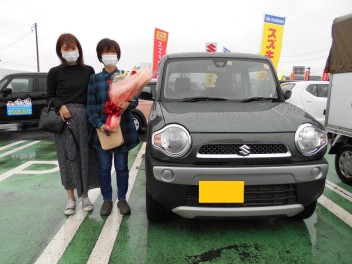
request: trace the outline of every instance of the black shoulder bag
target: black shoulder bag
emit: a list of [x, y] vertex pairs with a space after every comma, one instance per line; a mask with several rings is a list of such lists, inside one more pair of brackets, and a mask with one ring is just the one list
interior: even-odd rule
[[51, 100], [46, 107], [43, 108], [41, 112], [40, 119], [38, 124], [38, 128], [41, 130], [53, 133], [57, 133], [61, 134], [63, 131], [65, 123], [61, 118], [59, 112], [56, 108], [52, 106], [52, 104], [54, 100]]

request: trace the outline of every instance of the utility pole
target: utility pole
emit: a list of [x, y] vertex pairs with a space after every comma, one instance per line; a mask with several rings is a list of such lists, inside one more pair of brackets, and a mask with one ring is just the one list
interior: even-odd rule
[[36, 43], [36, 48], [37, 64], [37, 69], [38, 73], [40, 71], [39, 62], [39, 56], [38, 43], [37, 28], [37, 23], [35, 23], [34, 26], [35, 31]]

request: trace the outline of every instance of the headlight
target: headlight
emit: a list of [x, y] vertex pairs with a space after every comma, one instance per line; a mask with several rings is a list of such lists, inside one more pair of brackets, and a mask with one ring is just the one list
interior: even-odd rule
[[168, 156], [173, 157], [180, 157], [187, 153], [191, 146], [191, 138], [187, 130], [183, 127], [175, 124], [171, 124], [158, 131], [155, 132], [152, 137], [152, 142], [153, 146], [159, 149], [163, 152]]
[[327, 145], [327, 136], [326, 132], [310, 124], [302, 124], [297, 130], [295, 136], [295, 144], [298, 151], [303, 155], [307, 156], [311, 156], [317, 153]]

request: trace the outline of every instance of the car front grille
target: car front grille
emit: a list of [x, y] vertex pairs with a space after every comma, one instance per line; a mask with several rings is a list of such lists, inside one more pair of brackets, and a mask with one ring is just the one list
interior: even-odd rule
[[286, 157], [292, 156], [288, 148], [285, 144], [207, 144], [201, 146], [198, 151], [197, 156], [199, 158], [220, 158], [224, 157], [235, 158], [251, 157], [255, 158]]
[[247, 207], [270, 206], [287, 205], [296, 203], [296, 188], [295, 184], [281, 184], [277, 185], [245, 185], [244, 190], [244, 203], [198, 203], [199, 195], [199, 190], [198, 185], [189, 186], [185, 201], [185, 206], [215, 207]]

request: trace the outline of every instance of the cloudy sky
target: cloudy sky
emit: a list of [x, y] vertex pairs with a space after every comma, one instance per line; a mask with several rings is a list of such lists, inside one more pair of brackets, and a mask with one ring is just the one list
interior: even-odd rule
[[118, 1], [68, 0], [53, 1], [47, 0], [0, 0], [0, 68], [28, 71], [37, 71], [36, 42], [34, 24], [37, 22], [40, 71], [46, 71], [60, 63], [55, 52], [56, 40], [60, 34], [69, 32], [75, 35], [80, 41], [84, 51], [85, 63], [91, 65], [99, 72], [103, 66], [96, 58], [95, 48], [99, 40], [106, 37], [114, 39], [121, 45], [122, 57], [117, 66], [121, 69], [128, 69], [141, 63], [152, 62], [154, 29], [158, 28], [169, 32], [167, 53], [182, 52], [205, 51], [205, 42], [217, 42], [219, 52], [224, 46], [234, 52], [259, 53], [262, 36], [264, 13], [286, 18], [281, 55], [278, 68], [279, 73], [289, 74], [292, 70], [292, 66], [302, 66], [311, 67], [311, 73], [321, 76], [331, 44], [331, 26], [334, 18], [352, 13], [352, 0], [346, 0], [232, 0], [179, 0], [175, 1], [151, 0]]

